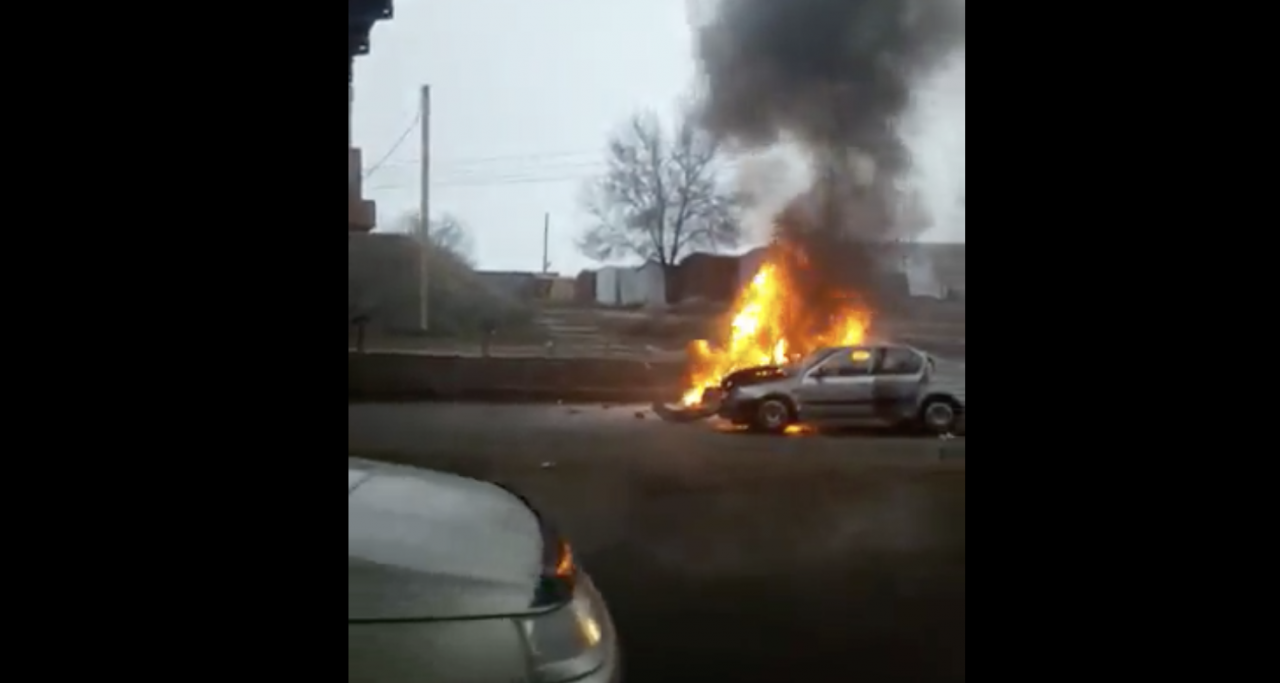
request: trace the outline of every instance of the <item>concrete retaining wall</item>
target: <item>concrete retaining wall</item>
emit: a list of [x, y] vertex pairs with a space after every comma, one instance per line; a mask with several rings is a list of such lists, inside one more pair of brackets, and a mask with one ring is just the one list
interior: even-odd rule
[[348, 354], [348, 395], [352, 401], [440, 400], [596, 401], [637, 402], [677, 399], [683, 389], [684, 363], [653, 363], [624, 359], [483, 358], [386, 353]]

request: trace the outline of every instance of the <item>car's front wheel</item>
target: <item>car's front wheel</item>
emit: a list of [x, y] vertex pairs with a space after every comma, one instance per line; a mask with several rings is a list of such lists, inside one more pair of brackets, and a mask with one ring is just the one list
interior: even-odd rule
[[956, 401], [948, 397], [932, 397], [925, 402], [920, 411], [920, 421], [923, 428], [933, 434], [951, 434], [957, 431], [961, 416], [961, 408]]
[[757, 430], [772, 433], [779, 433], [785, 430], [794, 420], [794, 414], [790, 405], [783, 398], [767, 398], [760, 401], [756, 408], [752, 424]]

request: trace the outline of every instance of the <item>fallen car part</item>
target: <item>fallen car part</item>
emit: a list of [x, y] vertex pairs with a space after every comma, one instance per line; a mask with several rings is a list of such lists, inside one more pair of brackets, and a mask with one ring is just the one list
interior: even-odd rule
[[665, 421], [683, 423], [706, 419], [716, 414], [716, 407], [703, 404], [690, 407], [683, 406], [675, 407], [660, 401], [656, 401], [651, 404], [651, 410]]

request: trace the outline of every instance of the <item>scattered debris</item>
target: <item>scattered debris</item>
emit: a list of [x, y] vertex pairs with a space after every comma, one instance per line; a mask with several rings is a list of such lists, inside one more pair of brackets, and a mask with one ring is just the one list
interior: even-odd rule
[[545, 461], [540, 464], [540, 469], [551, 469], [555, 467], [556, 463], [552, 461]]
[[708, 418], [715, 414], [715, 408], [708, 406], [684, 407], [673, 407], [656, 400], [651, 406], [651, 410], [664, 421], [673, 422], [690, 422]]
[[569, 408], [566, 412], [570, 415], [575, 415], [581, 413], [581, 410], [578, 408]]
[[636, 411], [633, 416], [637, 419], [645, 419], [645, 415], [643, 411]]

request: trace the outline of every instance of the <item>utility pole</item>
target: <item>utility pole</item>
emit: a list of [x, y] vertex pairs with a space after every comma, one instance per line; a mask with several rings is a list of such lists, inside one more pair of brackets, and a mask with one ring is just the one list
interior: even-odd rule
[[430, 195], [430, 116], [431, 112], [430, 85], [423, 85], [421, 91], [421, 159], [420, 180], [419, 271], [419, 329], [424, 332], [429, 331], [429, 297], [428, 278]]
[[547, 274], [550, 268], [549, 253], [549, 225], [550, 215], [548, 211], [544, 216], [543, 254], [542, 273]]

